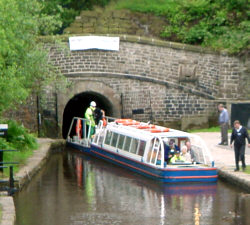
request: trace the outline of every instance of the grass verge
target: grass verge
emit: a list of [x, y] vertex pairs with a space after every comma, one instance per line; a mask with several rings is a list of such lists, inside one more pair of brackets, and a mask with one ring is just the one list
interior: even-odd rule
[[246, 169], [244, 172], [248, 174], [250, 174], [250, 165], [248, 165], [247, 164]]
[[[9, 152], [7, 151], [3, 152], [3, 162], [16, 162], [20, 164], [13, 164], [14, 166], [14, 173], [18, 171], [21, 165], [22, 165], [26, 162], [27, 158], [31, 156], [32, 155], [34, 150], [38, 148], [38, 145], [36, 137], [32, 134], [30, 134], [28, 130], [21, 125], [14, 121], [11, 120], [7, 121], [0, 121], [0, 123], [7, 123], [8, 125], [8, 132], [6, 137], [0, 137], [0, 149], [3, 150], [18, 150], [13, 152]], [[9, 174], [9, 168], [5, 168], [4, 171], [3, 176], [8, 176]], [[4, 166], [8, 166], [12, 164], [4, 164]]]
[[[207, 132], [220, 132], [220, 127], [212, 127], [210, 128], [196, 129], [190, 129], [186, 131], [190, 133]], [[232, 129], [230, 129], [229, 128], [228, 133], [231, 133], [232, 131]]]
[[162, 29], [161, 37], [171, 41], [186, 43], [196, 45], [201, 45], [207, 47], [211, 47], [216, 50], [227, 49], [228, 52], [233, 53], [240, 52], [249, 47], [249, 38], [250, 24], [248, 18], [247, 0], [234, 1], [222, 0], [215, 0], [211, 1], [205, 0], [145, 0], [120, 0], [115, 2], [117, 9], [128, 9], [135, 12], [150, 13], [164, 17], [168, 24]]

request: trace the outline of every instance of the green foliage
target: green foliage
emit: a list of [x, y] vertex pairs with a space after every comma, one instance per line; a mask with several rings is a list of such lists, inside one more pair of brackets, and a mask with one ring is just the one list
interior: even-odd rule
[[32, 134], [30, 134], [26, 128], [22, 125], [18, 124], [16, 121], [10, 120], [8, 121], [1, 121], [1, 123], [6, 123], [8, 124], [8, 128], [7, 137], [5, 138], [1, 138], [0, 145], [0, 149], [16, 149], [22, 152], [29, 150], [33, 150], [37, 148], [38, 146], [36, 139], [36, 137]]
[[[28, 130], [21, 125], [14, 121], [10, 120], [8, 121], [0, 121], [0, 123], [7, 123], [8, 125], [8, 133], [6, 138], [0, 137], [0, 149], [9, 150], [19, 150], [16, 152], [4, 152], [4, 156], [3, 160], [6, 162], [19, 162], [19, 165], [15, 165], [14, 168], [15, 173], [19, 168], [26, 160], [29, 156], [33, 154], [33, 150], [37, 149], [38, 145], [36, 137], [32, 134], [29, 133]], [[4, 174], [7, 175], [9, 171], [7, 170], [9, 169], [4, 169]]]
[[[98, 5], [103, 7], [108, 4], [110, 0], [38, 0], [43, 4], [42, 15], [47, 15], [47, 20], [49, 15], [57, 18], [57, 20], [62, 22], [62, 26], [61, 27], [57, 27], [57, 29], [54, 29], [54, 33], [60, 33], [74, 21], [76, 16], [79, 15], [79, 14], [81, 10], [92, 9], [94, 5]], [[39, 31], [43, 34], [47, 34], [43, 32], [43, 28]], [[46, 25], [46, 23], [43, 24]], [[50, 22], [49, 20], [47, 21]]]
[[248, 165], [247, 164], [245, 171], [244, 172], [248, 174], [250, 174], [250, 166]]
[[[192, 133], [205, 132], [220, 132], [220, 127], [209, 127], [211, 128], [196, 129], [190, 129], [186, 131]], [[232, 133], [232, 129], [230, 129], [229, 128], [228, 133]]]
[[226, 49], [232, 53], [238, 52], [243, 50], [249, 46], [250, 36], [249, 9], [247, 0], [153, 0], [121, 0], [117, 2], [117, 9], [125, 8], [134, 11], [147, 13], [151, 13], [165, 17], [168, 24], [162, 32], [162, 37], [168, 40], [181, 42], [191, 44], [198, 44], [204, 46], [211, 47], [217, 50]]
[[19, 104], [23, 104], [28, 96], [33, 92], [40, 93], [43, 87], [54, 80], [60, 75], [53, 73], [52, 67], [48, 63], [48, 55], [41, 44], [37, 43], [37, 38], [42, 29], [44, 33], [49, 34], [60, 25], [60, 21], [57, 21], [57, 17], [41, 14], [42, 5], [35, 0], [0, 0], [0, 94], [0, 114], [5, 110], [9, 108], [14, 108]]

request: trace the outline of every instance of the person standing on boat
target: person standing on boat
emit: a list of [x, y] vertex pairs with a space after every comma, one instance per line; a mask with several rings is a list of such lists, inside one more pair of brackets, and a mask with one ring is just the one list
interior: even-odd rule
[[94, 111], [94, 117], [96, 125], [98, 125], [100, 120], [104, 121], [103, 122], [103, 124], [104, 128], [107, 124], [107, 122], [105, 116], [105, 111], [97, 107], [96, 108]]
[[87, 135], [89, 131], [90, 128], [90, 136], [91, 138], [94, 133], [95, 135], [95, 124], [96, 126], [95, 122], [94, 113], [96, 106], [96, 102], [92, 101], [90, 104], [90, 107], [88, 107], [85, 113], [85, 118], [87, 119], [86, 123], [87, 127]]
[[219, 121], [219, 122], [221, 130], [221, 143], [220, 141], [219, 145], [228, 145], [228, 127], [229, 117], [227, 109], [224, 108], [223, 104], [219, 104], [218, 107], [219, 112], [220, 110]]
[[234, 121], [234, 128], [232, 131], [232, 132], [230, 144], [231, 148], [232, 146], [233, 141], [234, 143], [235, 161], [236, 167], [234, 171], [239, 171], [239, 160], [243, 161], [242, 162], [242, 170], [244, 171], [246, 167], [245, 160], [245, 148], [246, 142], [245, 140], [247, 137], [248, 141], [248, 147], [250, 147], [250, 139], [246, 128], [242, 126], [238, 120]]

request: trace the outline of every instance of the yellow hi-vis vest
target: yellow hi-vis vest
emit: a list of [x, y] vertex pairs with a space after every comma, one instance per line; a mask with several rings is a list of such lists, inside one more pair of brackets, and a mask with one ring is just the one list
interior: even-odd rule
[[91, 126], [93, 127], [95, 126], [94, 113], [94, 109], [96, 108], [89, 106], [91, 107], [88, 107], [85, 113], [85, 118], [87, 119], [86, 124], [89, 125], [90, 125], [90, 121], [91, 122]]

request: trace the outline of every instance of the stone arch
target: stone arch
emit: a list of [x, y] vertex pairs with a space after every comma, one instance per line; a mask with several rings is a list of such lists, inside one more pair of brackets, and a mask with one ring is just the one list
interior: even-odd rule
[[70, 89], [67, 94], [60, 94], [58, 101], [58, 108], [60, 117], [59, 118], [59, 124], [62, 124], [62, 134], [63, 138], [66, 138], [69, 127], [73, 117], [76, 116], [80, 117], [84, 117], [84, 114], [91, 101], [95, 101], [97, 104], [97, 106], [105, 111], [107, 116], [116, 117], [120, 117], [121, 113], [121, 98], [119, 93], [115, 93], [111, 88], [104, 84], [100, 82], [91, 80], [87, 80], [83, 81], [75, 81], [73, 84], [73, 88]]

